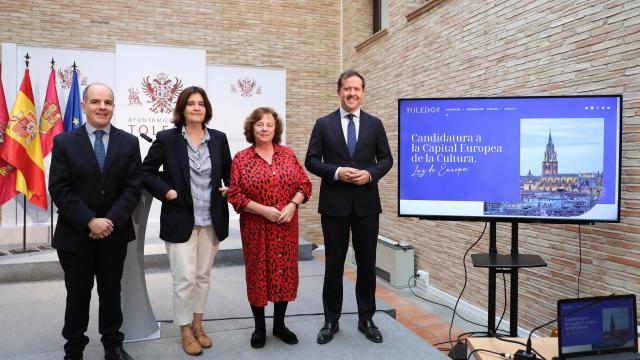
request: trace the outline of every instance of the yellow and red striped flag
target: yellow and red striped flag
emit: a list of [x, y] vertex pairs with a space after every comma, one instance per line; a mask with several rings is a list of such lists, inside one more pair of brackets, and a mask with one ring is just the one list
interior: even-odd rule
[[[0, 157], [0, 206], [12, 199], [18, 194], [16, 187], [16, 169]], [[1, 63], [0, 65], [0, 153], [2, 153], [2, 149], [4, 142], [6, 127], [9, 121], [9, 117], [1, 79]]]
[[39, 128], [35, 108], [33, 95], [29, 73], [29, 69], [27, 68], [11, 114], [4, 138], [4, 144], [0, 156], [17, 169], [16, 180], [16, 190], [24, 194], [31, 203], [47, 210], [47, 200], [43, 159]]
[[53, 138], [64, 131], [55, 81], [55, 71], [52, 66], [49, 79], [39, 126], [42, 148], [42, 156], [45, 157], [52, 151], [53, 143]]

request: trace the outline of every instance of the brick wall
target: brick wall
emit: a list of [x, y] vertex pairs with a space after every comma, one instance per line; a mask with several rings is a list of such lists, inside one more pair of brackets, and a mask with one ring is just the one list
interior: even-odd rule
[[[522, 270], [520, 277], [520, 326], [531, 328], [553, 318], [557, 298], [577, 296], [579, 231], [582, 243], [581, 296], [640, 292], [640, 116], [640, 1], [603, 1], [507, 0], [503, 1], [447, 0], [426, 1], [438, 5], [409, 22], [406, 17], [415, 7], [410, 0], [391, 0], [389, 32], [358, 50], [371, 33], [345, 26], [345, 34], [343, 67], [352, 67], [361, 71], [367, 80], [365, 109], [383, 118], [391, 142], [392, 152], [397, 155], [397, 99], [404, 97], [440, 97], [595, 94], [624, 94], [622, 182], [622, 220], [620, 224], [600, 224], [593, 226], [559, 225], [520, 225], [520, 250], [524, 253], [540, 254], [550, 265], [546, 268]], [[382, 181], [380, 185], [384, 211], [381, 221], [381, 234], [394, 239], [408, 241], [416, 246], [416, 268], [429, 271], [432, 285], [455, 296], [463, 287], [462, 255], [482, 231], [484, 223], [423, 221], [397, 217], [397, 163], [394, 168]], [[473, 268], [470, 259], [466, 259], [470, 279], [463, 299], [482, 308], [486, 307], [487, 271]], [[498, 225], [498, 248], [503, 253], [509, 251], [510, 227]], [[363, 0], [346, 2], [345, 14], [371, 2]], [[473, 253], [486, 252], [489, 238], [485, 235]], [[502, 303], [502, 286], [498, 285], [498, 310]]]
[[[211, 64], [238, 65], [287, 68], [287, 144], [295, 149], [299, 157], [303, 162], [310, 132], [316, 118], [336, 109], [339, 103], [335, 91], [335, 80], [340, 72], [340, 2], [324, 0], [316, 1], [290, 0], [253, 1], [249, 0], [227, 1], [114, 1], [107, 2], [77, 1], [54, 2], [41, 0], [25, 1], [0, 0], [0, 38], [2, 42], [60, 47], [114, 50], [116, 41], [206, 48], [207, 62]], [[322, 237], [315, 203], [302, 208], [303, 219], [301, 228], [303, 237], [316, 240]], [[314, 179], [314, 191], [319, 190], [319, 182]]]
[[[523, 0], [486, 1], [468, 0], [390, 0], [390, 26], [387, 34], [358, 50], [354, 49], [372, 34], [372, 0], [345, 0], [341, 2], [290, 0], [212, 2], [182, 1], [113, 1], [106, 4], [75, 1], [56, 3], [40, 0], [15, 2], [0, 0], [0, 40], [22, 44], [109, 50], [119, 41], [207, 48], [208, 63], [235, 65], [282, 67], [287, 68], [287, 139], [302, 161], [314, 119], [338, 108], [335, 81], [342, 68], [351, 67], [361, 70], [367, 79], [365, 109], [383, 118], [394, 155], [397, 151], [397, 97], [432, 97], [591, 94], [624, 94], [622, 223], [591, 226], [557, 225], [520, 225], [521, 252], [541, 254], [550, 267], [520, 272], [521, 301], [520, 305], [521, 325], [529, 328], [552, 318], [556, 298], [576, 295], [578, 231], [583, 239], [581, 293], [597, 295], [619, 292], [640, 293], [640, 167], [637, 162], [640, 154], [640, 1], [581, 1]], [[381, 233], [393, 239], [406, 239], [416, 246], [416, 267], [429, 271], [432, 285], [453, 295], [462, 289], [462, 255], [484, 228], [482, 223], [421, 221], [397, 217], [397, 170], [396, 166], [380, 183], [384, 211], [381, 221]], [[301, 236], [317, 243], [323, 242], [316, 209], [319, 180], [313, 175], [314, 197], [301, 211]], [[467, 259], [470, 279], [464, 299], [483, 308], [486, 300], [486, 271], [473, 268]], [[498, 226], [499, 250], [508, 251], [509, 227]], [[411, 21], [405, 17], [422, 3], [439, 4]], [[484, 238], [473, 252], [487, 252], [488, 237]]]

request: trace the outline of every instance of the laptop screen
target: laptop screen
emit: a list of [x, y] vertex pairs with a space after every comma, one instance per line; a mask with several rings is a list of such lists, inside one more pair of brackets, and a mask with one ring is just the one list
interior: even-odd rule
[[613, 296], [575, 299], [564, 299], [558, 301], [559, 347], [559, 354], [561, 358], [607, 353], [622, 352], [637, 352], [636, 307], [635, 295], [611, 295]]

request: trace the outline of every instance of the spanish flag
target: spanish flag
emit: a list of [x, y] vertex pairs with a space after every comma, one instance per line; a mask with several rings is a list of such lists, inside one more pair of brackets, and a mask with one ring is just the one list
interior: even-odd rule
[[[0, 206], [4, 204], [15, 197], [18, 193], [16, 189], [16, 169], [0, 157]], [[0, 82], [0, 152], [1, 154], [5, 136], [5, 130], [9, 121], [9, 117], [1, 79]], [[0, 65], [0, 76], [1, 74], [1, 63]]]
[[16, 180], [16, 190], [24, 194], [29, 201], [43, 209], [47, 210], [47, 200], [44, 169], [40, 134], [29, 73], [29, 69], [25, 69], [24, 77], [14, 105], [4, 138], [4, 142], [0, 156], [17, 169]]
[[52, 66], [50, 74], [39, 126], [42, 146], [42, 155], [44, 159], [52, 150], [53, 144], [53, 138], [64, 131], [55, 81], [55, 71]]

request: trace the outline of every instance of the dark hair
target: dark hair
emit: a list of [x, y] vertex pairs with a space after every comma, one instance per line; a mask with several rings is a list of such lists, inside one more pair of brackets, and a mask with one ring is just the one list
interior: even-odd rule
[[365, 85], [365, 80], [363, 76], [358, 72], [354, 70], [350, 69], [348, 69], [343, 72], [340, 75], [337, 82], [337, 90], [340, 91], [342, 84], [343, 81], [353, 76], [356, 76], [360, 78], [362, 82], [362, 88], [364, 91]]
[[173, 115], [173, 123], [176, 127], [185, 125], [185, 120], [184, 113], [190, 96], [198, 92], [203, 98], [206, 111], [204, 120], [202, 126], [204, 129], [212, 117], [212, 107], [204, 89], [196, 86], [191, 86], [184, 89], [180, 94], [176, 102], [176, 106]]
[[277, 144], [281, 143], [282, 127], [282, 122], [279, 116], [273, 108], [267, 107], [259, 107], [252, 111], [252, 112], [246, 119], [244, 125], [244, 134], [247, 141], [252, 144], [255, 144], [254, 129], [254, 125], [266, 114], [271, 114], [275, 121], [275, 131], [272, 143]]

